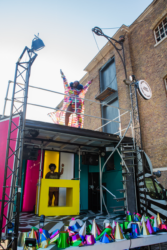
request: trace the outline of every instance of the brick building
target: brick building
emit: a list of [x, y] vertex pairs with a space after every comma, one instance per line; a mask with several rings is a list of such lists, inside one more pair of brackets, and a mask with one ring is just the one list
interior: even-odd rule
[[[144, 11], [130, 26], [122, 25], [112, 38], [118, 40], [121, 35], [125, 36], [124, 46], [127, 74], [126, 76], [135, 75], [136, 79], [143, 79], [148, 83], [152, 91], [152, 97], [149, 101], [138, 95], [138, 100], [142, 140], [144, 150], [150, 158], [154, 168], [162, 170], [162, 175], [159, 180], [167, 189], [167, 118], [166, 120], [167, 112], [167, 0], [153, 0], [151, 4]], [[111, 43], [107, 42], [105, 46], [101, 50], [84, 69], [88, 73], [81, 79], [80, 83], [85, 84], [89, 79], [95, 78], [87, 93], [85, 98], [92, 100], [108, 86], [116, 90], [115, 94], [104, 99], [105, 103], [125, 109], [131, 109], [130, 91], [129, 86], [124, 83], [125, 75], [123, 65], [119, 56]], [[90, 104], [87, 100], [85, 103], [85, 114], [97, 116], [108, 117], [111, 119], [117, 116], [113, 108], [98, 105], [94, 103]], [[90, 117], [85, 117], [84, 128], [96, 129], [102, 125], [100, 120]], [[129, 119], [128, 115], [121, 117], [121, 130], [128, 126]], [[113, 133], [118, 132], [118, 124], [106, 127], [103, 131]], [[131, 137], [131, 130], [127, 133]]]

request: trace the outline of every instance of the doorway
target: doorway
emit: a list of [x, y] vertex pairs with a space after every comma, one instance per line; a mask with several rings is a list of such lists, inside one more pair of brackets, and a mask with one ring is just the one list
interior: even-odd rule
[[100, 210], [100, 196], [99, 179], [99, 173], [95, 172], [89, 172], [88, 177], [88, 209], [93, 211], [97, 211]]

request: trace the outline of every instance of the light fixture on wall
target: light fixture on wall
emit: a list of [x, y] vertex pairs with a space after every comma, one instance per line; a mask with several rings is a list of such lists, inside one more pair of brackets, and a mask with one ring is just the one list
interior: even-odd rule
[[131, 81], [136, 81], [136, 79], [135, 75], [130, 75], [129, 78], [130, 81], [133, 82]]
[[161, 178], [161, 171], [157, 170], [159, 171], [153, 172], [153, 176], [154, 175], [159, 178], [160, 176]]
[[35, 138], [39, 135], [39, 131], [34, 129], [29, 129], [29, 134], [34, 138]]

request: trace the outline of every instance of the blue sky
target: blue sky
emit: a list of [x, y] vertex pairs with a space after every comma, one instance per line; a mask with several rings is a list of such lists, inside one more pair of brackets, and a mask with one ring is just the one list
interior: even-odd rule
[[[83, 70], [91, 60], [98, 52], [91, 30], [95, 26], [102, 28], [120, 27], [122, 24], [129, 25], [139, 16], [152, 1], [150, 0], [142, 0], [138, 1], [130, 0], [122, 0], [118, 1], [108, 0], [42, 0], [31, 0], [27, 1], [23, 0], [6, 0], [0, 2], [0, 32], [1, 36], [0, 41], [0, 82], [1, 86], [0, 97], [0, 114], [2, 114], [3, 106], [8, 80], [14, 80], [15, 65], [18, 58], [22, 52], [25, 46], [31, 47], [31, 42], [35, 34], [39, 33], [40, 38], [44, 41], [46, 47], [42, 50], [38, 52], [38, 56], [32, 68], [30, 80], [30, 84], [41, 87], [63, 92], [63, 87], [59, 72], [61, 67], [65, 73], [69, 81], [80, 80], [85, 73]], [[29, 100], [47, 106], [55, 107], [63, 97], [54, 95], [50, 96], [46, 94], [35, 91], [30, 91], [29, 96]], [[47, 114], [49, 110], [28, 108], [27, 118], [32, 119], [40, 119], [48, 121]], [[106, 42], [105, 38], [101, 37], [96, 37], [99, 47], [102, 48]], [[108, 35], [111, 36], [115, 33], [117, 29], [102, 30]]]

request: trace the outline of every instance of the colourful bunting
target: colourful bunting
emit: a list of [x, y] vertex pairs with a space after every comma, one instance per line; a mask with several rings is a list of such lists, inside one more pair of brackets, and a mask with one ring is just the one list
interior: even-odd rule
[[107, 233], [103, 233], [105, 234], [101, 237], [100, 242], [105, 243], [115, 242], [114, 241]]

